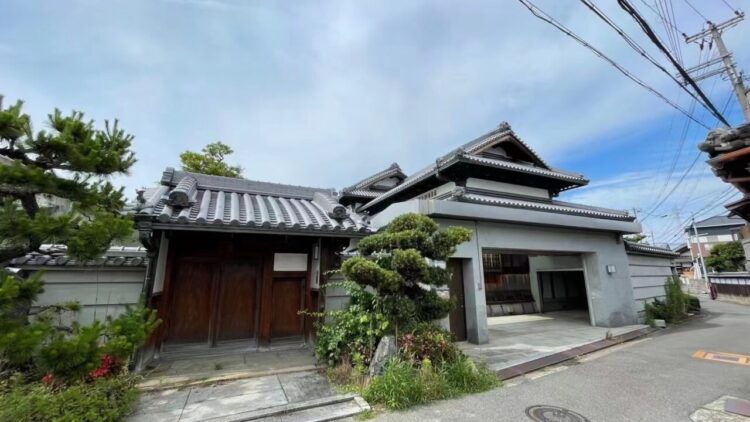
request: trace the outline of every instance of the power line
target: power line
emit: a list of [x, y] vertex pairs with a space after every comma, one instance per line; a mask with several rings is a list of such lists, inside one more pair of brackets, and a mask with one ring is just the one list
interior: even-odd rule
[[685, 70], [674, 58], [658, 39], [648, 23], [643, 18], [632, 6], [627, 0], [618, 0], [618, 4], [635, 20], [650, 39], [665, 55], [672, 63], [678, 71], [686, 83], [690, 84], [698, 95], [703, 101], [704, 105], [723, 123], [727, 126], [731, 126], [721, 113], [716, 108], [710, 100], [702, 91], [696, 83]]
[[[596, 15], [623, 38], [628, 45], [664, 73], [694, 99], [699, 102], [700, 101], [696, 95], [688, 89], [663, 66], [659, 63], [642, 47], [609, 17], [589, 0], [579, 0], [585, 5]], [[693, 109], [688, 112], [693, 114]], [[706, 104], [701, 103], [705, 108]]]
[[655, 95], [661, 99], [666, 103], [706, 129], [711, 128], [698, 120], [678, 105], [674, 103], [658, 91], [647, 84], [610, 58], [602, 52], [591, 45], [569, 29], [533, 4], [528, 0], [518, 0], [523, 5], [536, 17], [550, 24], [591, 51], [596, 55], [607, 62], [614, 67], [624, 75], [642, 87]]
[[703, 152], [699, 152], [686, 171], [682, 175], [678, 181], [669, 193], [663, 198], [659, 202], [656, 206], [651, 209], [643, 219], [640, 221], [643, 222], [647, 219], [671, 196], [680, 185], [687, 175], [690, 173], [700, 157]]
[[[675, 27], [674, 23], [676, 20], [673, 4], [672, 0], [663, 0], [664, 5], [664, 9], [667, 10], [667, 14]], [[674, 35], [675, 36], [675, 40], [680, 61], [681, 65], [683, 62], [682, 57], [682, 53], [681, 44], [679, 41], [679, 35], [676, 31]], [[669, 7], [667, 9], [667, 3]]]
[[660, 235], [659, 237], [668, 239], [667, 243], [670, 243], [680, 236], [684, 229], [686, 224], [693, 218], [699, 217], [708, 212], [712, 211], [718, 206], [723, 205], [720, 203], [737, 193], [731, 186], [729, 188], [722, 191], [716, 196], [714, 191], [714, 197], [703, 207], [697, 211], [692, 212], [688, 218], [682, 221], [678, 221], [678, 226], [673, 229], [665, 231], [667, 232], [666, 236]]
[[684, 0], [685, 3], [697, 14], [706, 21], [710, 20], [705, 16], [696, 8], [691, 4], [689, 0]]
[[723, 191], [713, 199], [709, 201], [708, 205], [695, 212], [691, 213], [690, 217], [680, 223], [680, 225], [672, 234], [667, 243], [670, 243], [677, 239], [684, 231], [686, 224], [693, 218], [701, 217], [707, 213], [711, 212], [716, 208], [723, 205], [722, 203], [740, 192], [734, 190], [731, 185], [727, 190]]
[[736, 12], [736, 9], [729, 4], [727, 0], [721, 0], [731, 11]]
[[[699, 152], [692, 164], [681, 177], [670, 192], [663, 198], [659, 199], [668, 185], [669, 181], [671, 180], [671, 176], [674, 169], [674, 165], [661, 192], [657, 197], [657, 205], [653, 206], [644, 219], [641, 220], [642, 222], [656, 211], [677, 189], [683, 181], [688, 173], [691, 171], [701, 153]], [[690, 121], [686, 119], [686, 124], [683, 130], [683, 135], [682, 133], [680, 152], [687, 136]], [[722, 114], [726, 112], [729, 102], [726, 102], [722, 111]], [[710, 92], [712, 93], [715, 86], [715, 82]], [[677, 159], [672, 162], [676, 165]], [[696, 186], [699, 181], [696, 180]]]

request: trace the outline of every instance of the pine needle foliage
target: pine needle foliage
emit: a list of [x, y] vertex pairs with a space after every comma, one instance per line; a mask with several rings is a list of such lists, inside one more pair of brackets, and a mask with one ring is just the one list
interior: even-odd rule
[[238, 166], [231, 166], [225, 162], [225, 158], [234, 152], [231, 147], [221, 142], [215, 142], [209, 144], [205, 147], [200, 152], [186, 151], [180, 154], [180, 158], [182, 165], [182, 169], [185, 171], [211, 175], [238, 178], [242, 176], [242, 168]]
[[370, 287], [376, 291], [383, 311], [395, 331], [404, 330], [418, 322], [428, 322], [445, 317], [451, 309], [452, 304], [450, 300], [439, 296], [435, 288], [447, 285], [451, 274], [441, 265], [430, 265], [434, 263], [447, 260], [455, 251], [456, 246], [471, 239], [471, 231], [462, 227], [454, 226], [442, 229], [429, 217], [413, 213], [398, 216], [381, 232], [362, 239], [358, 247], [360, 255], [349, 259], [344, 262], [341, 269], [346, 278], [364, 287]]
[[[56, 109], [48, 117], [48, 130], [33, 131], [30, 116], [22, 111], [22, 100], [5, 108], [0, 95], [0, 155], [9, 159], [0, 164], [0, 262], [37, 250], [44, 243], [65, 243], [68, 247], [68, 253], [78, 259], [85, 260], [96, 258], [115, 240], [127, 237], [132, 232], [132, 221], [121, 213], [124, 203], [123, 190], [116, 188], [107, 180], [110, 176], [127, 173], [135, 161], [131, 146], [133, 137], [120, 129], [116, 120], [111, 124], [106, 120], [103, 128], [98, 128], [80, 112], [75, 111], [67, 115]], [[72, 210], [59, 212], [40, 205], [40, 198], [57, 197], [72, 201]]]

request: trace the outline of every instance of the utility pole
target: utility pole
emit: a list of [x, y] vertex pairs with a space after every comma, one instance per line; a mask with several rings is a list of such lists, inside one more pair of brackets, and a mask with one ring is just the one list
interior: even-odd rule
[[704, 282], [708, 283], [707, 273], [704, 260], [702, 247], [702, 243], [699, 236], [695, 223], [694, 216], [691, 220], [691, 226], [693, 230], [696, 241], [698, 245], [698, 252], [700, 268]]
[[[690, 36], [685, 36], [685, 43], [697, 42], [702, 46], [704, 41], [708, 40], [709, 46], [715, 43], [719, 53], [719, 57], [698, 65], [687, 70], [688, 73], [694, 73], [698, 71], [705, 70], [705, 72], [701, 75], [692, 76], [695, 81], [725, 73], [731, 82], [746, 121], [750, 122], [750, 105], [743, 79], [743, 73], [738, 71], [732, 58], [732, 53], [728, 51], [722, 37], [722, 31], [730, 28], [736, 25], [744, 19], [744, 13], [739, 10], [735, 12], [736, 16], [722, 23], [715, 24], [710, 21], [707, 22], [707, 29], [697, 34]], [[711, 69], [711, 66], [722, 62], [724, 67], [720, 67]]]

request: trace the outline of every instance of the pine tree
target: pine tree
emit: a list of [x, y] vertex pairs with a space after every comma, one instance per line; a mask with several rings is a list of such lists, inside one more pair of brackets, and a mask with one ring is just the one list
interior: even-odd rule
[[348, 259], [342, 264], [342, 273], [350, 280], [362, 286], [372, 288], [377, 292], [383, 307], [383, 312], [397, 331], [407, 329], [411, 325], [418, 322], [428, 322], [445, 317], [450, 311], [452, 304], [450, 300], [439, 296], [435, 288], [448, 285], [450, 274], [440, 263], [447, 260], [455, 251], [456, 246], [471, 239], [471, 231], [461, 227], [453, 226], [442, 229], [433, 220], [426, 216], [411, 213], [398, 216], [381, 232], [362, 239], [358, 246], [359, 256]]
[[[121, 213], [124, 203], [123, 190], [115, 188], [106, 180], [108, 176], [126, 173], [136, 160], [131, 149], [132, 136], [119, 129], [117, 121], [112, 124], [105, 122], [103, 130], [95, 128], [93, 121], [85, 121], [83, 113], [75, 111], [65, 116], [57, 109], [47, 117], [50, 130], [33, 131], [30, 117], [22, 112], [22, 101], [4, 109], [0, 95], [0, 156], [6, 157], [0, 164], [0, 262], [37, 250], [44, 243], [62, 243], [67, 245], [69, 254], [81, 260], [97, 258], [116, 239], [127, 237], [132, 232], [132, 221]], [[71, 200], [72, 210], [59, 213], [39, 205], [45, 195]]]
[[242, 168], [238, 166], [230, 166], [224, 161], [226, 157], [234, 152], [229, 146], [221, 142], [211, 143], [204, 147], [200, 153], [191, 151], [186, 151], [180, 154], [180, 158], [182, 165], [184, 171], [235, 178], [241, 178]]

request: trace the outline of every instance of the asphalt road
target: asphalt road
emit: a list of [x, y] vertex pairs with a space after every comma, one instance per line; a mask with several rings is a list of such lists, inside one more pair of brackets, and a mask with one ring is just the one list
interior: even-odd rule
[[750, 355], [750, 307], [714, 301], [702, 296], [704, 310], [702, 315], [680, 325], [661, 331], [650, 336], [608, 349], [509, 381], [503, 387], [484, 393], [441, 402], [403, 412], [392, 412], [381, 414], [374, 420], [383, 421], [529, 421], [524, 410], [530, 406], [544, 404], [558, 406], [573, 410], [586, 417], [592, 422], [607, 421], [690, 421], [689, 416], [698, 408], [724, 395], [750, 399], [750, 367], [693, 358], [692, 353], [702, 350]]

